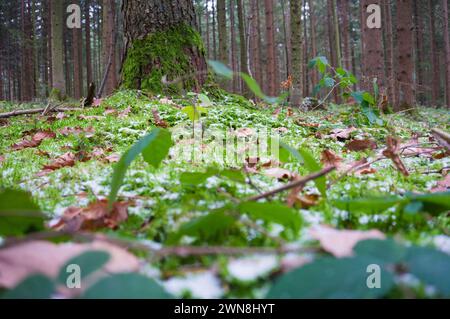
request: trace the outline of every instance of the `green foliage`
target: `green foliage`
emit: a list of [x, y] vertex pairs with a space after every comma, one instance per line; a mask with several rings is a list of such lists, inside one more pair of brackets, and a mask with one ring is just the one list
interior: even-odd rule
[[146, 162], [156, 168], [158, 168], [163, 159], [167, 156], [172, 145], [171, 134], [170, 132], [164, 129], [156, 128], [149, 134], [141, 139], [125, 153], [115, 167], [111, 183], [111, 188], [109, 198], [109, 204], [111, 209], [112, 205], [116, 200], [118, 192], [123, 182], [126, 171], [130, 165], [138, 155], [142, 154]]
[[279, 277], [270, 289], [266, 297], [269, 298], [285, 298], [290, 299], [303, 298], [324, 298], [329, 299], [346, 298], [376, 298], [384, 296], [392, 288], [394, 283], [392, 274], [381, 267], [381, 280], [382, 284], [380, 289], [369, 289], [366, 283], [368, 275], [367, 271], [367, 267], [372, 264], [377, 264], [377, 259], [365, 256], [357, 256], [350, 258], [337, 259], [327, 257], [318, 259], [313, 262]]
[[39, 231], [44, 229], [44, 215], [41, 213], [39, 208], [32, 199], [29, 193], [22, 191], [8, 189], [0, 193], [0, 236], [17, 236], [27, 234], [27, 233]]
[[203, 107], [197, 106], [196, 107], [192, 106], [187, 106], [182, 109], [182, 112], [188, 115], [189, 119], [194, 122], [200, 120], [202, 114], [207, 114], [207, 109]]
[[103, 251], [89, 251], [73, 258], [66, 263], [60, 270], [58, 277], [58, 282], [61, 284], [66, 284], [67, 278], [70, 274], [66, 270], [69, 265], [75, 264], [79, 266], [81, 270], [81, 280], [87, 279], [87, 277], [103, 267], [109, 260], [110, 256], [107, 252]]
[[49, 299], [54, 292], [55, 288], [54, 282], [50, 279], [45, 276], [41, 275], [33, 275], [25, 279], [13, 289], [6, 292], [0, 296], [3, 299]]
[[[134, 41], [128, 50], [123, 66], [123, 88], [137, 89], [137, 88], [155, 93], [181, 93], [181, 86], [173, 85], [166, 86], [162, 80], [164, 76], [171, 80], [192, 75], [182, 83], [185, 90], [190, 90], [195, 89], [198, 85], [195, 75], [195, 70], [190, 58], [186, 53], [186, 49], [190, 49], [194, 48], [204, 53], [204, 49], [201, 37], [194, 29], [186, 25], [182, 24], [164, 31], [148, 35], [145, 39]], [[146, 70], [151, 70], [147, 73], [146, 74]]]
[[162, 287], [153, 280], [140, 274], [132, 273], [125, 273], [121, 274], [117, 274], [101, 279], [88, 289], [81, 297], [85, 299], [168, 299], [173, 297], [165, 291]]

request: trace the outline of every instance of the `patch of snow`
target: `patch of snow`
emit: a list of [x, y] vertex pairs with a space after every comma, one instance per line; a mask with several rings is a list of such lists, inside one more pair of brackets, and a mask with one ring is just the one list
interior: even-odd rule
[[246, 282], [250, 282], [254, 281], [258, 278], [266, 275], [278, 267], [279, 263], [278, 262], [277, 257], [270, 255], [264, 256], [252, 256], [234, 260], [230, 261], [227, 266], [228, 271], [230, 276], [241, 281]]
[[445, 235], [438, 235], [433, 238], [434, 245], [440, 250], [448, 254], [450, 254], [450, 237]]
[[188, 274], [184, 277], [175, 277], [163, 282], [163, 285], [167, 291], [171, 293], [176, 296], [182, 296], [186, 292], [190, 292], [194, 298], [211, 299], [217, 299], [221, 297], [224, 293], [220, 280], [211, 272], [204, 272], [202, 273]]

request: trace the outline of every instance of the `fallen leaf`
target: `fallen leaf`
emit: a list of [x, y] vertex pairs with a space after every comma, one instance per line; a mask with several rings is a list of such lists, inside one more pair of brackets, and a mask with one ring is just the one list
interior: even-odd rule
[[328, 137], [337, 140], [346, 140], [350, 139], [351, 133], [352, 133], [357, 130], [355, 127], [348, 127], [350, 128], [340, 129], [336, 129], [332, 130], [330, 135], [326, 136]]
[[383, 151], [383, 155], [390, 159], [391, 159], [394, 164], [394, 166], [404, 175], [409, 177], [409, 173], [401, 159], [399, 155], [399, 144], [400, 146], [399, 140], [390, 136], [387, 139], [387, 148]]
[[157, 109], [153, 107], [152, 112], [155, 124], [158, 127], [167, 128], [168, 126], [167, 122], [166, 122], [163, 120], [161, 118], [159, 114]]
[[72, 134], [75, 135], [85, 134], [86, 137], [91, 137], [95, 135], [95, 131], [93, 127], [89, 127], [82, 129], [84, 128], [78, 127], [65, 127], [59, 131], [62, 135], [67, 136]]
[[104, 228], [116, 229], [121, 222], [125, 221], [128, 217], [128, 211], [129, 203], [125, 202], [118, 202], [114, 203], [111, 213], [108, 209], [108, 200], [100, 200], [90, 204], [87, 208], [70, 207], [66, 209], [60, 221], [52, 227], [57, 230], [74, 232], [76, 231], [83, 230], [92, 231]]
[[276, 108], [272, 114], [273, 116], [278, 117], [279, 113], [280, 115], [281, 109], [282, 108], [277, 108], [277, 110]]
[[97, 107], [101, 105], [103, 101], [103, 100], [101, 97], [100, 99], [94, 98], [93, 101], [92, 105], [93, 107]]
[[127, 108], [119, 113], [118, 118], [122, 119], [126, 117], [132, 112], [132, 109], [129, 105]]
[[77, 160], [84, 161], [89, 158], [83, 154], [79, 153], [75, 154], [71, 152], [68, 152], [58, 157], [49, 164], [48, 165], [44, 165], [42, 171], [37, 174], [38, 177], [44, 176], [56, 170], [60, 169], [64, 167], [70, 167], [74, 166]]
[[42, 142], [43, 140], [48, 139], [55, 138], [56, 136], [55, 132], [49, 131], [39, 131], [33, 135], [31, 139], [25, 139], [18, 143], [14, 144], [10, 147], [14, 150], [21, 150], [27, 148], [35, 147], [39, 146]]
[[293, 109], [289, 107], [287, 109], [287, 115], [288, 117], [292, 117], [294, 114]]
[[363, 151], [368, 149], [373, 150], [377, 149], [377, 143], [372, 140], [352, 140], [345, 145], [345, 148], [350, 151], [354, 151], [358, 152], [359, 151]]
[[89, 115], [83, 115], [83, 114], [78, 116], [79, 119], [88, 120], [96, 120], [100, 121], [104, 119], [106, 118], [103, 116], [97, 116], [93, 115], [87, 116]]
[[327, 167], [332, 166], [338, 168], [341, 164], [343, 159], [339, 156], [330, 150], [327, 149], [323, 151], [321, 155], [321, 162]]
[[320, 242], [322, 248], [326, 251], [339, 258], [351, 256], [353, 253], [353, 249], [356, 244], [361, 241], [371, 239], [385, 239], [385, 235], [381, 232], [377, 230], [364, 231], [344, 230], [338, 230], [328, 226], [320, 225], [310, 229], [310, 234], [312, 237]]
[[256, 133], [255, 132], [253, 129], [249, 128], [239, 128], [235, 133], [238, 138], [243, 138], [247, 137], [252, 136]]
[[55, 118], [59, 120], [70, 117], [65, 113], [63, 112], [58, 112], [60, 113], [57, 113], [55, 117], [57, 117]]
[[52, 278], [56, 279], [62, 267], [73, 258], [87, 251], [104, 251], [110, 254], [110, 260], [100, 269], [104, 273], [112, 273], [133, 272], [139, 270], [139, 262], [136, 257], [122, 248], [102, 241], [96, 241], [84, 244], [72, 243], [55, 244], [47, 241], [29, 241], [24, 243], [1, 249], [0, 252], [0, 267], [1, 271], [0, 282], [0, 287], [11, 288], [16, 286], [27, 277], [34, 274], [42, 274]]
[[318, 123], [307, 123], [305, 122], [301, 119], [297, 119], [293, 122], [298, 125], [304, 127], [313, 128], [317, 128], [321, 125]]
[[293, 173], [288, 170], [282, 168], [276, 167], [274, 168], [267, 169], [262, 173], [265, 175], [269, 177], [280, 179], [292, 179], [293, 175]]
[[105, 157], [105, 160], [109, 163], [114, 163], [119, 162], [120, 158], [120, 155], [118, 154], [112, 154], [110, 155]]
[[310, 194], [304, 195], [300, 194], [301, 190], [296, 192], [297, 191], [293, 189], [289, 195], [288, 194], [287, 204], [290, 208], [295, 206], [299, 208], [306, 209], [317, 205], [319, 199], [319, 195], [314, 194]]

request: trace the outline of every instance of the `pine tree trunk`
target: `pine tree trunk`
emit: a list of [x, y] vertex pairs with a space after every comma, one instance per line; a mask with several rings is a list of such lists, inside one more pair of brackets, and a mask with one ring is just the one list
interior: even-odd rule
[[342, 38], [343, 56], [342, 61], [343, 59], [343, 65], [346, 70], [351, 71], [351, 62], [350, 39], [349, 10], [349, 4], [348, 0], [337, 0], [338, 11], [340, 20], [340, 26]]
[[[199, 91], [207, 79], [207, 68], [203, 43], [201, 37], [196, 30], [195, 12], [192, 0], [170, 0], [164, 2], [153, 0], [139, 2], [132, 0], [124, 0], [122, 9], [124, 18], [124, 32], [126, 40], [125, 56], [122, 74], [123, 87], [144, 89], [153, 92], [180, 92], [179, 83], [183, 84], [185, 90], [194, 90]], [[162, 83], [163, 78], [172, 84]]]
[[285, 57], [286, 61], [285, 65], [286, 73], [286, 78], [292, 73], [291, 62], [291, 42], [290, 35], [291, 37], [290, 23], [291, 25], [290, 13], [286, 12], [285, 0], [280, 0], [281, 7], [284, 14], [282, 16], [282, 22], [284, 41]]
[[428, 0], [428, 7], [430, 19], [429, 18], [430, 44], [430, 49], [431, 47], [430, 53], [431, 57], [430, 59], [432, 66], [432, 105], [437, 107], [437, 102], [439, 98], [440, 87], [439, 64], [438, 62], [439, 58], [439, 53], [437, 47], [436, 39], [435, 16], [435, 8], [433, 0]]
[[275, 44], [275, 39], [274, 20], [273, 11], [274, 5], [273, 0], [264, 0], [265, 5], [266, 27], [266, 37], [267, 59], [267, 74], [268, 90], [268, 94], [272, 96], [276, 96], [278, 92], [277, 77], [276, 49]]
[[[240, 47], [240, 68], [241, 72], [249, 74], [248, 66], [247, 47], [246, 34], [246, 30], [244, 20], [244, 11], [243, 4], [242, 0], [237, 0], [238, 18], [239, 31]], [[247, 97], [249, 97], [249, 91], [246, 85], [245, 86], [242, 80], [241, 82], [242, 94]]]
[[362, 86], [365, 91], [372, 91], [373, 83], [374, 79], [377, 79], [377, 82], [380, 87], [384, 86], [384, 56], [382, 34], [382, 28], [369, 28], [367, 25], [367, 20], [369, 16], [367, 9], [370, 4], [375, 4], [381, 6], [381, 0], [361, 0], [360, 4], [362, 13], [362, 19], [361, 24], [364, 30], [364, 42], [362, 43], [364, 60], [364, 65]]
[[392, 13], [392, 9], [391, 5], [390, 0], [384, 0], [383, 4], [384, 6], [384, 14], [385, 22], [383, 25], [385, 29], [384, 33], [386, 38], [385, 45], [386, 59], [385, 57], [386, 65], [386, 77], [387, 95], [393, 106], [396, 102], [396, 94], [395, 83], [396, 79], [395, 72], [395, 51], [393, 35]]
[[397, 28], [398, 50], [398, 57], [397, 61], [398, 69], [397, 79], [398, 87], [398, 100], [394, 109], [397, 111], [411, 108], [414, 104], [414, 77], [413, 42], [413, 21], [412, 17], [413, 11], [411, 0], [399, 0], [397, 3]]
[[206, 55], [209, 60], [211, 56], [210, 51], [210, 23], [209, 19], [210, 15], [208, 3], [206, 3], [205, 6], [205, 14], [206, 32]]
[[292, 67], [292, 81], [291, 104], [296, 107], [300, 106], [301, 102], [302, 92], [302, 65], [303, 61], [302, 56], [302, 20], [301, 22], [302, 10], [301, 12], [302, 5], [301, 0], [290, 0], [291, 29]]
[[63, 27], [64, 29], [63, 22], [64, 13], [63, 6], [63, 2], [59, 0], [51, 0], [51, 8], [52, 12], [51, 19], [51, 36], [52, 74], [52, 92], [51, 96], [54, 98], [61, 99], [66, 93], [66, 84], [64, 72], [64, 58]]
[[424, 78], [423, 65], [424, 61], [423, 52], [423, 24], [422, 13], [420, 10], [420, 4], [418, 0], [413, 0], [414, 20], [415, 39], [416, 51], [416, 87], [415, 89], [419, 103], [424, 103], [424, 95], [425, 91], [423, 90]]
[[[73, 38], [73, 42], [72, 46], [73, 52], [73, 63], [74, 69], [73, 67], [74, 85], [74, 99], [80, 99], [82, 95], [82, 81], [83, 77], [82, 66], [82, 36], [80, 28], [72, 28]], [[76, 0], [74, 3], [80, 5]]]
[[228, 64], [228, 46], [226, 20], [226, 0], [217, 0], [217, 17], [218, 25], [219, 47], [219, 59], [223, 64]]
[[[231, 67], [234, 73], [238, 71], [237, 54], [236, 36], [235, 17], [235, 2], [234, 0], [230, 0], [229, 3], [230, 25], [230, 46], [231, 48], [230, 53], [230, 57]], [[238, 77], [233, 77], [231, 85], [231, 91], [233, 92], [237, 92], [238, 90], [239, 83], [238, 82]]]
[[213, 31], [212, 29], [213, 35], [213, 54], [214, 60], [217, 60], [217, 43], [216, 24], [216, 12], [215, 1], [213, 1], [212, 4], [212, 19]]
[[102, 36], [103, 40], [102, 53], [103, 76], [107, 75], [103, 95], [108, 95], [112, 93], [115, 89], [117, 85], [116, 53], [116, 40], [115, 32], [116, 34], [115, 19], [115, 0], [103, 0], [103, 29]]
[[262, 77], [261, 72], [262, 68], [260, 46], [260, 42], [259, 23], [260, 23], [258, 19], [259, 15], [257, 10], [258, 10], [257, 0], [250, 0], [250, 13], [251, 11], [250, 17], [251, 21], [250, 22], [250, 39], [251, 65], [252, 73], [255, 79], [258, 83], [262, 84]]
[[[311, 40], [311, 53], [313, 59], [317, 56], [317, 49], [316, 28], [316, 19], [314, 7], [314, 0], [308, 0], [308, 2], [310, 10], [310, 18]], [[317, 85], [318, 83], [318, 75], [316, 70], [312, 68], [311, 73], [311, 79], [313, 87]]]
[[443, 5], [444, 25], [444, 33], [443, 31], [444, 37], [445, 46], [446, 68], [446, 104], [449, 109], [450, 107], [450, 38], [449, 31], [448, 10], [448, 0], [442, 0]]
[[[303, 0], [303, 43], [304, 41], [303, 48], [303, 66], [306, 66], [308, 65], [310, 59], [309, 54], [309, 46], [308, 33], [307, 14], [306, 16], [307, 8], [307, 1]], [[309, 96], [310, 87], [309, 86], [309, 74], [307, 71], [303, 71], [303, 96]], [[308, 70], [304, 67], [303, 70]]]
[[86, 69], [87, 89], [89, 86], [93, 81], [92, 66], [91, 45], [91, 31], [90, 22], [91, 24], [90, 17], [90, 0], [86, 0], [85, 7], [85, 43], [86, 65]]

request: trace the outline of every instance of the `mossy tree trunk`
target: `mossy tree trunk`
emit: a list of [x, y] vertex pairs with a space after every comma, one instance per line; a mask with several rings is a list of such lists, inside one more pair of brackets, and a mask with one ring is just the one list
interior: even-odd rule
[[153, 93], [178, 93], [182, 90], [190, 90], [199, 91], [207, 78], [207, 66], [205, 58], [205, 52], [201, 37], [196, 29], [196, 21], [193, 0], [148, 0], [144, 1], [124, 0], [122, 8], [124, 19], [125, 47], [125, 54], [122, 72], [122, 85], [126, 88], [140, 89], [149, 91]]

